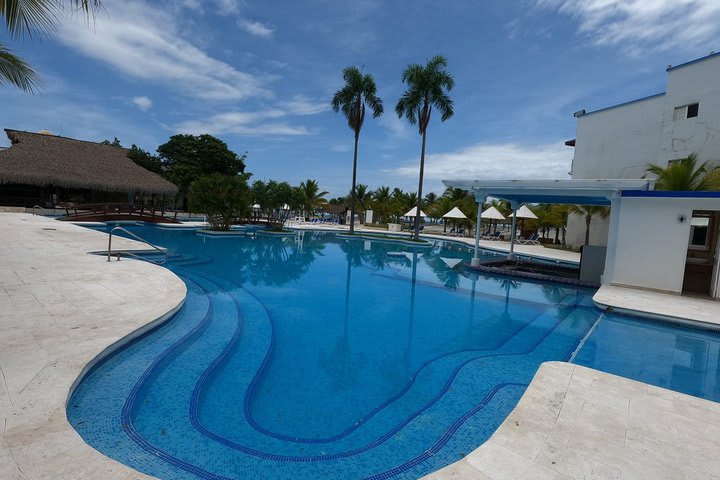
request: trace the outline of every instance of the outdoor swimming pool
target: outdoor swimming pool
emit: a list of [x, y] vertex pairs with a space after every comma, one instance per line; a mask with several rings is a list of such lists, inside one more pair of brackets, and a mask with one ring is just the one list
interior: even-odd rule
[[[592, 290], [472, 274], [461, 265], [471, 257], [470, 248], [446, 241], [429, 248], [409, 247], [387, 242], [337, 238], [334, 233], [305, 231], [289, 237], [251, 237], [211, 238], [186, 230], [139, 226], [131, 229], [151, 242], [167, 247], [171, 254], [168, 266], [188, 284], [187, 303], [171, 321], [113, 354], [85, 376], [68, 403], [68, 418], [85, 440], [103, 453], [148, 474], [162, 478], [416, 478], [460, 459], [486, 440], [512, 410], [542, 361], [569, 359], [589, 331], [595, 326], [577, 357], [578, 362], [598, 368], [609, 357], [597, 349], [616, 340], [612, 327], [620, 319], [631, 331], [643, 320], [604, 316], [596, 326], [600, 313], [591, 303]], [[654, 330], [658, 338], [698, 333], [692, 330], [663, 326]], [[717, 350], [720, 338], [704, 331], [697, 341]], [[698, 395], [713, 397], [707, 381], [718, 365], [704, 372], [705, 386]], [[657, 369], [687, 357], [664, 357], [656, 363]], [[644, 358], [654, 356], [649, 345]]]

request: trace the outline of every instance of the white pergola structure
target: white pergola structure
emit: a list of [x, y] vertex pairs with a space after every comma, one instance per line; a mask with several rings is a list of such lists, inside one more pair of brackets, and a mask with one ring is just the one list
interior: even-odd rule
[[[654, 180], [642, 179], [578, 179], [574, 180], [442, 180], [447, 187], [463, 189], [472, 194], [479, 205], [476, 227], [475, 247], [472, 266], [480, 265], [479, 251], [481, 205], [490, 197], [509, 201], [513, 211], [515, 213], [520, 205], [526, 203], [573, 204], [584, 205], [602, 205], [611, 207], [610, 222], [607, 250], [608, 259], [615, 254], [619, 208], [619, 200], [623, 191], [645, 191], [654, 189]], [[507, 259], [515, 259], [514, 249], [516, 224], [516, 215], [512, 215], [512, 227], [510, 251]], [[614, 262], [605, 262], [609, 266]]]

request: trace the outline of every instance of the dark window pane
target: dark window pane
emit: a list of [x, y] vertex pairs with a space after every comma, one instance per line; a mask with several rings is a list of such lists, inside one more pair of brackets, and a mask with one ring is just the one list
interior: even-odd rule
[[696, 104], [692, 104], [688, 105], [687, 110], [687, 118], [691, 118], [696, 117], [698, 116], [699, 108], [699, 103], [694, 103]]
[[703, 246], [706, 244], [708, 229], [706, 226], [700, 227], [696, 225], [693, 229], [692, 240], [692, 245], [699, 246]]

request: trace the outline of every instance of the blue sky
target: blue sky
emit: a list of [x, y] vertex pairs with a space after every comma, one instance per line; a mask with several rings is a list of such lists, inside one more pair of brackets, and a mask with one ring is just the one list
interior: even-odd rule
[[425, 191], [442, 192], [441, 178], [468, 176], [490, 178], [565, 178], [574, 152], [562, 143], [575, 136], [575, 110], [592, 110], [665, 90], [665, 67], [702, 56], [720, 47], [720, 3], [716, 0], [525, 0], [517, 1], [423, 0], [408, 2], [373, 0], [308, 0], [263, 2], [251, 0], [108, 0], [93, 23], [67, 14], [50, 38], [10, 39], [2, 32], [0, 40], [33, 64], [45, 80], [40, 94], [28, 95], [6, 86], [0, 86], [0, 123], [1, 127], [35, 131], [46, 129], [71, 137], [97, 141], [117, 136], [127, 147], [133, 143], [152, 151], [175, 133], [210, 133], [223, 139], [235, 152], [248, 152], [247, 167], [257, 178], [286, 180], [295, 183], [312, 177], [335, 196], [349, 191], [352, 158], [352, 134], [342, 117], [328, 109], [331, 96], [342, 84], [341, 69], [348, 65], [362, 66], [375, 76], [387, 113], [379, 120], [368, 118], [361, 134], [358, 181], [376, 187], [383, 184], [416, 191], [420, 141], [416, 129], [394, 115], [394, 106], [401, 92], [400, 73], [408, 63], [421, 63], [435, 54], [445, 55], [455, 79], [455, 116], [443, 124], [437, 116], [431, 120], [428, 137]]

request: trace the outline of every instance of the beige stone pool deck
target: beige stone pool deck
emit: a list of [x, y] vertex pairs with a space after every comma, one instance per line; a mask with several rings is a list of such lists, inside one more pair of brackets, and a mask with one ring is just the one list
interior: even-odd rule
[[574, 365], [560, 362], [549, 362], [542, 365], [517, 406], [489, 440], [462, 460], [423, 478], [427, 480], [469, 479], [486, 480], [567, 480], [571, 479], [616, 480], [720, 480], [720, 404]]
[[[66, 420], [65, 406], [68, 393], [83, 369], [109, 346], [153, 322], [164, 319], [182, 303], [186, 292], [183, 282], [165, 268], [138, 261], [106, 262], [106, 258], [86, 253], [106, 248], [106, 235], [77, 226], [27, 214], [0, 214], [0, 452], [0, 479], [141, 479], [150, 478], [106, 457], [86, 445]], [[516, 408], [488, 442], [456, 463], [426, 477], [435, 480], [452, 478], [501, 480], [540, 479], [676, 479], [681, 480], [720, 479], [720, 404], [684, 395], [571, 364], [552, 362], [543, 364]], [[118, 239], [117, 247], [145, 249], [145, 245]], [[570, 260], [572, 252], [550, 251], [549, 255], [561, 255]], [[527, 253], [541, 247], [524, 247]], [[489, 241], [495, 249], [503, 246]]]
[[714, 328], [720, 328], [720, 302], [707, 298], [701, 298], [614, 285], [603, 285], [593, 297], [593, 301], [601, 308], [614, 310], [619, 313], [626, 313], [690, 324], [701, 325]]
[[[26, 214], [1, 213], [0, 218], [0, 430], [0, 479], [111, 479], [150, 478], [104, 456], [86, 444], [66, 420], [65, 404], [70, 388], [86, 366], [110, 345], [172, 311], [183, 302], [186, 291], [184, 283], [167, 269], [144, 262], [128, 260], [108, 263], [104, 257], [86, 253], [108, 248], [105, 234], [66, 223]], [[127, 249], [147, 249], [145, 245], [119, 238], [115, 247]]]

